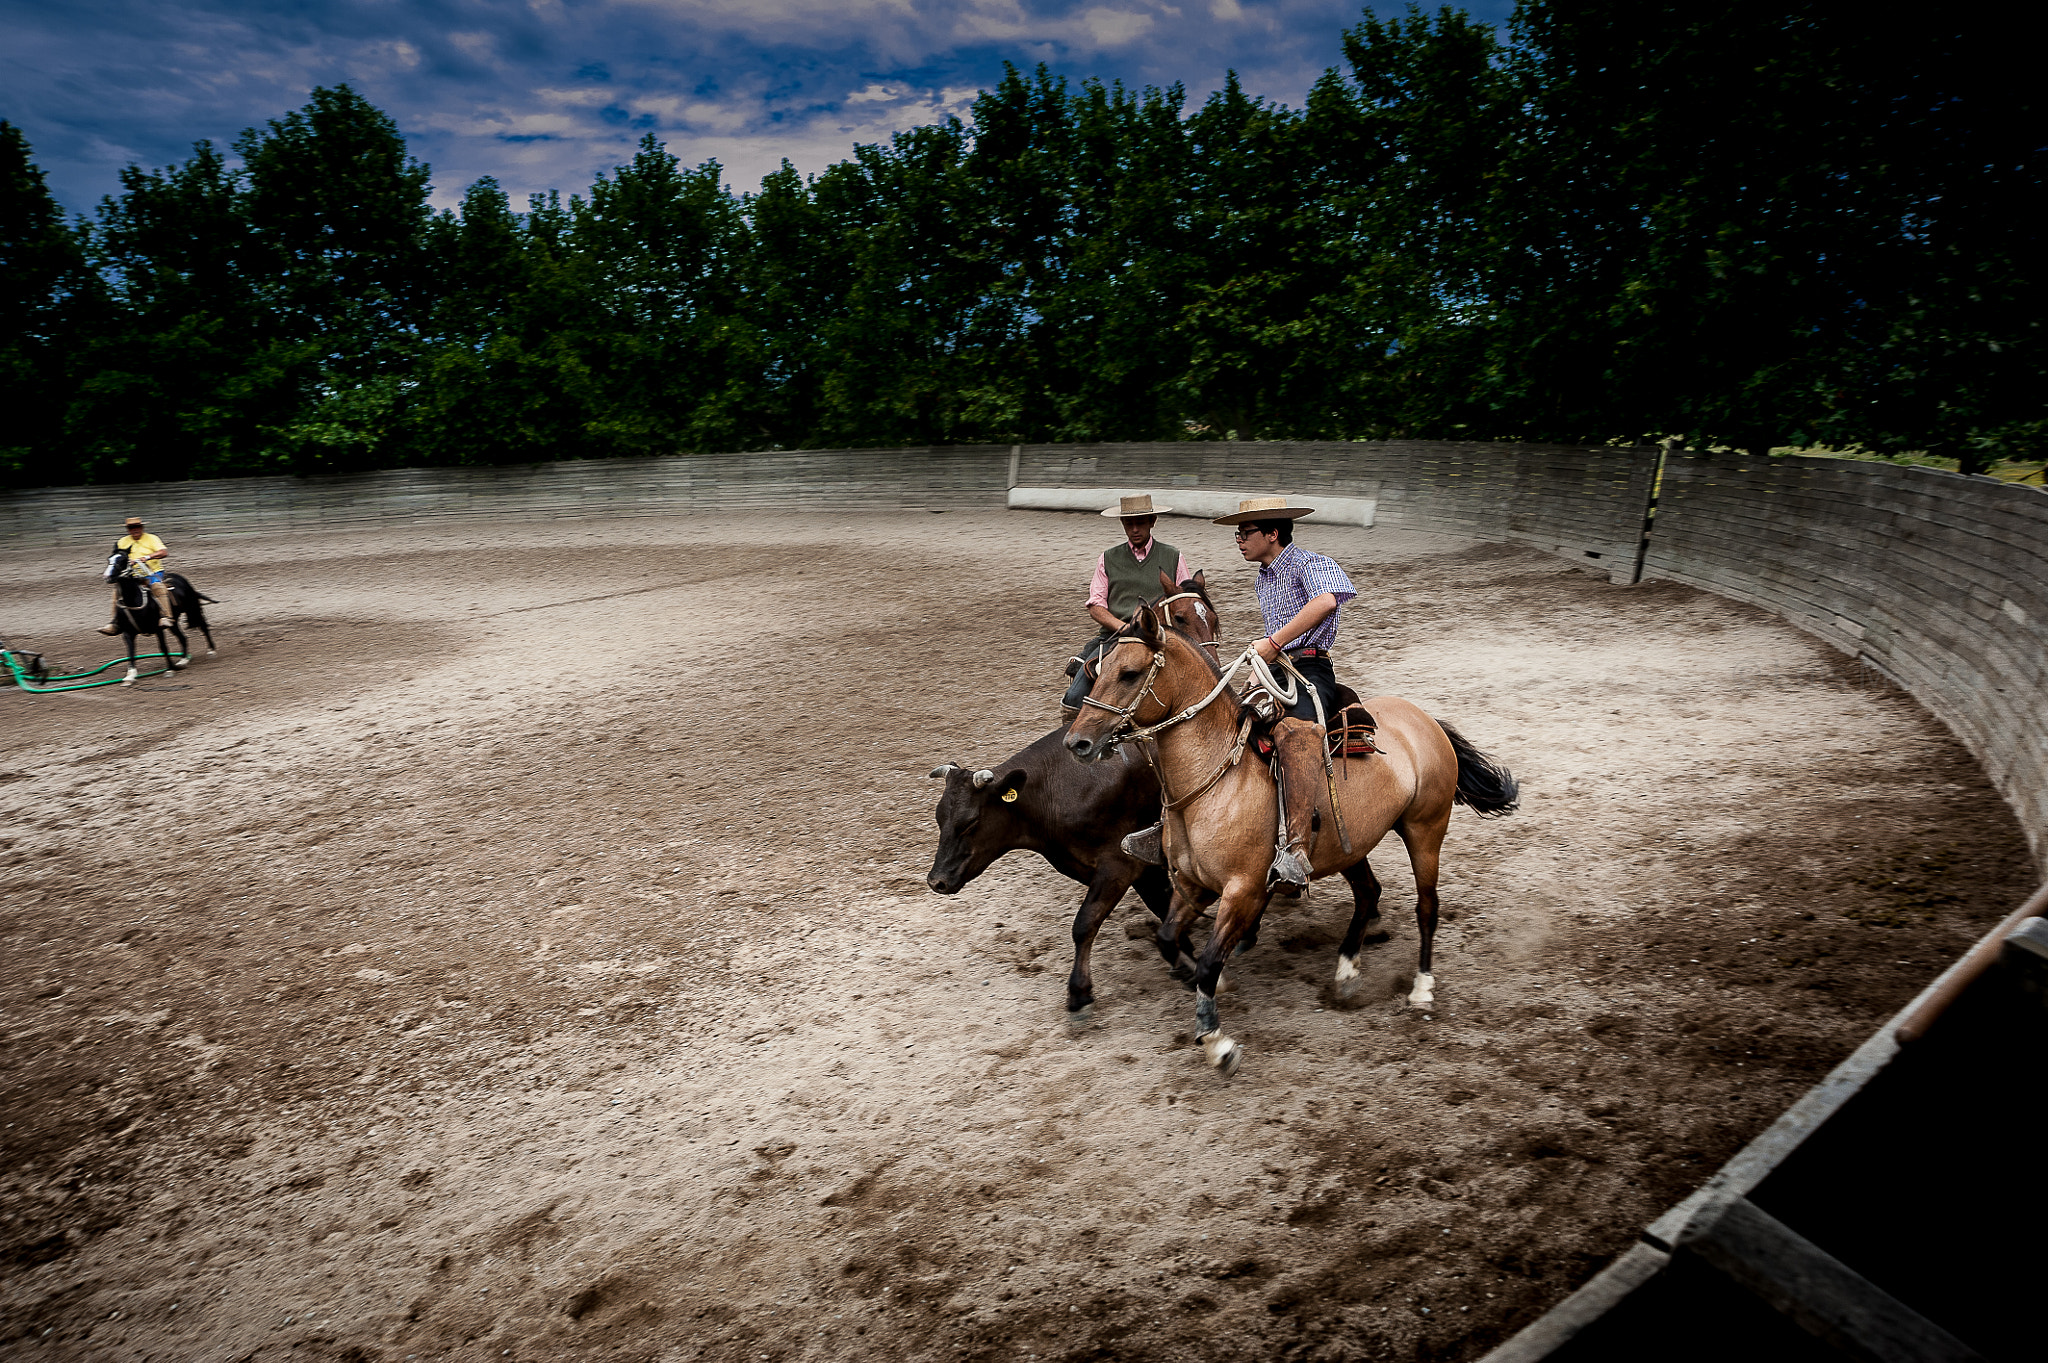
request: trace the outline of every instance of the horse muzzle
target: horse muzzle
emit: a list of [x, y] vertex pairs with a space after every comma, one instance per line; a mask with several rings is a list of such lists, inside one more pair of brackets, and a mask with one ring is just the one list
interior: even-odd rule
[[1071, 733], [1064, 739], [1064, 745], [1072, 757], [1081, 762], [1088, 763], [1099, 760], [1113, 751], [1116, 746], [1116, 739], [1108, 736], [1097, 739]]

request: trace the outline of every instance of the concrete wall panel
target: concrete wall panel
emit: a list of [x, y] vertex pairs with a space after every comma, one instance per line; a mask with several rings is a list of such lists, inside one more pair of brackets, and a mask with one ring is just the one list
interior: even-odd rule
[[2032, 489], [1927, 469], [1810, 458], [1759, 460], [1737, 454], [1679, 453], [1667, 459], [1643, 576], [1685, 582], [1757, 605], [1868, 661], [1904, 686], [1966, 741], [2017, 812], [2037, 856], [2048, 860], [2048, 497]]

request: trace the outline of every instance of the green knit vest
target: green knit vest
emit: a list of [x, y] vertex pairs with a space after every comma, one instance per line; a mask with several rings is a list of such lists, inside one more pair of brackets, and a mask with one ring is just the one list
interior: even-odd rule
[[1129, 620], [1139, 606], [1162, 594], [1159, 582], [1159, 574], [1178, 564], [1181, 553], [1174, 547], [1155, 538], [1144, 562], [1137, 561], [1127, 541], [1120, 543], [1106, 551], [1103, 557], [1105, 573], [1108, 583], [1108, 609], [1121, 619]]

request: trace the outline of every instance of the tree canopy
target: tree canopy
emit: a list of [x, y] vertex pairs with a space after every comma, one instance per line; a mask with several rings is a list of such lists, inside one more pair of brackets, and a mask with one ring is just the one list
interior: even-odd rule
[[580, 194], [535, 196], [522, 212], [487, 178], [442, 213], [394, 122], [347, 86], [315, 90], [303, 108], [158, 171], [130, 167], [94, 215], [65, 222], [18, 129], [0, 122], [0, 370], [13, 418], [0, 442], [0, 479], [18, 485], [768, 448], [1116, 439], [1393, 438], [1693, 441], [1754, 449], [1821, 444], [1954, 455], [1968, 468], [2048, 446], [2039, 189], [2044, 128], [2018, 39], [1980, 9], [1881, 26], [1865, 7], [1786, 0], [1525, 0], [1504, 31], [1451, 10], [1361, 21], [1298, 110], [1247, 95], [1234, 80], [1192, 109], [1179, 88], [1139, 90], [1013, 69], [961, 119], [909, 130], [808, 178], [785, 165], [751, 193], [731, 190], [715, 161], [687, 167], [654, 138]]

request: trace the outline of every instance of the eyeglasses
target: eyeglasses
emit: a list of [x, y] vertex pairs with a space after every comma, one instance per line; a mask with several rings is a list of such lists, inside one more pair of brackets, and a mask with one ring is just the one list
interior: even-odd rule
[[1271, 533], [1255, 527], [1241, 526], [1234, 531], [1234, 536], [1237, 541], [1241, 542], [1253, 535]]

